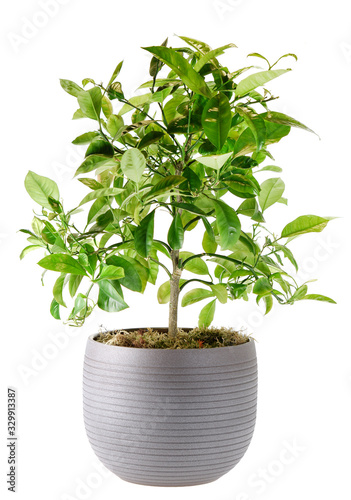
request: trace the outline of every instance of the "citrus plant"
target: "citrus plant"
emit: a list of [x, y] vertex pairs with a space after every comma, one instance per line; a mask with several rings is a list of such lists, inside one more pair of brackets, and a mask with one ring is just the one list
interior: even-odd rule
[[[128, 307], [123, 294], [124, 288], [143, 294], [149, 283], [155, 285], [159, 271], [167, 280], [158, 288], [158, 302], [164, 304], [169, 303], [169, 335], [176, 335], [180, 293], [184, 290], [181, 305], [187, 306], [203, 300], [208, 300], [200, 313], [199, 327], [209, 326], [214, 318], [216, 303], [248, 298], [250, 293], [265, 304], [267, 314], [275, 303], [291, 304], [299, 300], [312, 299], [335, 302], [324, 295], [309, 294], [306, 283], [299, 286], [293, 276], [283, 268], [288, 260], [297, 271], [298, 265], [288, 245], [289, 241], [305, 233], [322, 231], [331, 218], [305, 214], [287, 224], [279, 235], [266, 227], [267, 212], [274, 203], [286, 204], [283, 180], [276, 175], [283, 169], [271, 163], [275, 160], [267, 148], [289, 134], [292, 126], [311, 131], [297, 120], [268, 108], [268, 103], [276, 98], [264, 87], [269, 81], [286, 73], [290, 69], [276, 69], [282, 58], [297, 56], [288, 53], [273, 64], [258, 53], [249, 54], [266, 61], [268, 69], [256, 71], [254, 66], [232, 69], [222, 66], [217, 58], [235, 45], [229, 44], [213, 50], [205, 43], [186, 37], [180, 37], [187, 46], [168, 48], [166, 40], [162, 45], [144, 48], [151, 54], [150, 80], [140, 86], [141, 92], [131, 97], [126, 96], [119, 78], [123, 62], [119, 63], [106, 86], [88, 78], [80, 85], [68, 80], [61, 80], [62, 88], [77, 100], [79, 106], [72, 119], [87, 119], [88, 131], [73, 140], [73, 144], [87, 146], [84, 160], [74, 177], [88, 189], [87, 195], [72, 209], [67, 209], [61, 200], [58, 187], [54, 181], [30, 171], [25, 178], [25, 186], [31, 198], [43, 208], [35, 215], [31, 230], [24, 230], [30, 244], [23, 250], [21, 257], [38, 248], [48, 254], [38, 263], [42, 268], [59, 273], [53, 289], [51, 312], [55, 319], [60, 319], [60, 310], [66, 307], [65, 286], [75, 302], [67, 320], [80, 326], [96, 305], [104, 311], [117, 312]], [[199, 227], [203, 230], [202, 252], [195, 252], [186, 243], [188, 233]], [[81, 210], [86, 210], [86, 224], [79, 225], [75, 218]], [[261, 172], [273, 172], [272, 177], [260, 182]]]

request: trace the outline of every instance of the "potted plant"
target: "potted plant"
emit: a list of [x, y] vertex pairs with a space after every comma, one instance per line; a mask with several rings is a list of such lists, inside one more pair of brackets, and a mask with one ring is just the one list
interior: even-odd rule
[[[305, 233], [322, 231], [331, 218], [304, 214], [286, 225], [278, 235], [266, 227], [266, 211], [275, 203], [285, 204], [283, 180], [275, 175], [281, 171], [267, 148], [289, 134], [291, 127], [308, 128], [288, 115], [269, 110], [268, 103], [276, 99], [264, 86], [271, 80], [290, 71], [276, 68], [286, 54], [273, 64], [258, 53], [249, 54], [269, 64], [267, 69], [257, 71], [254, 66], [231, 70], [221, 65], [217, 57], [235, 45], [231, 44], [212, 50], [206, 43], [180, 36], [186, 46], [168, 48], [166, 40], [162, 45], [145, 48], [151, 55], [150, 80], [140, 86], [141, 93], [127, 98], [118, 77], [123, 65], [119, 63], [106, 86], [88, 78], [80, 85], [68, 80], [60, 80], [63, 89], [77, 99], [79, 107], [72, 118], [89, 120], [90, 130], [74, 140], [73, 144], [87, 146], [84, 160], [74, 177], [89, 190], [85, 197], [69, 210], [63, 205], [56, 182], [30, 171], [24, 180], [28, 194], [42, 207], [27, 232], [30, 245], [23, 250], [21, 257], [35, 249], [45, 250], [46, 256], [37, 263], [43, 268], [58, 273], [50, 309], [54, 318], [59, 319], [69, 296], [75, 300], [67, 321], [80, 326], [96, 306], [105, 311], [118, 312], [128, 307], [124, 294], [125, 289], [141, 293], [163, 273], [166, 279], [158, 290], [158, 302], [169, 305], [169, 328], [141, 328], [96, 334], [88, 339], [84, 369], [84, 418], [89, 439], [96, 454], [109, 469], [125, 480], [142, 484], [172, 486], [191, 485], [213, 481], [234, 467], [247, 449], [254, 429], [257, 391], [257, 368], [254, 340], [230, 328], [211, 328], [217, 302], [224, 303], [239, 299], [248, 300], [251, 294], [270, 311], [274, 303], [285, 304], [311, 299], [333, 303], [333, 299], [308, 292], [306, 283], [299, 285], [285, 266], [297, 268], [297, 263], [288, 245], [289, 241]], [[207, 300], [200, 313], [197, 328], [178, 329], [178, 306], [181, 297], [182, 307]], [[184, 243], [192, 230], [202, 237], [202, 251], [195, 250], [196, 239], [190, 247]], [[262, 181], [262, 173], [272, 172], [274, 176]], [[83, 224], [82, 213], [85, 209], [87, 217]]]

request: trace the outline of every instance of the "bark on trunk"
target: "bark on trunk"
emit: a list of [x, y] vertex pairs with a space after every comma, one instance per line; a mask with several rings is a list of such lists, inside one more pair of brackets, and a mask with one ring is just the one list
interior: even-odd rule
[[170, 294], [169, 317], [169, 335], [172, 337], [176, 336], [178, 329], [178, 315], [179, 289], [179, 285], [181, 274], [181, 270], [178, 265], [179, 261], [179, 251], [174, 249], [171, 253], [173, 268], [172, 277], [170, 281]]

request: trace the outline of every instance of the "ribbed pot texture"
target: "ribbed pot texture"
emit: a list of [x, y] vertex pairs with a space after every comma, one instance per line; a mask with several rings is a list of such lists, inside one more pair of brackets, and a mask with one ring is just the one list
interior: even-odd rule
[[146, 349], [112, 346], [96, 342], [92, 335], [88, 340], [84, 364], [83, 398], [85, 427], [92, 448], [103, 464], [111, 471], [124, 480], [140, 484], [158, 486], [186, 486], [204, 484], [217, 479], [232, 469], [241, 459], [248, 447], [254, 430], [257, 398], [257, 364], [254, 340], [241, 345], [206, 349]]

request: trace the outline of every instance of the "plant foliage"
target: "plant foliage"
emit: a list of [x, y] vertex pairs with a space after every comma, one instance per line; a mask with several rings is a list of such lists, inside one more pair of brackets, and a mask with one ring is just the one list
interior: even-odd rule
[[[200, 312], [199, 326], [208, 327], [214, 319], [216, 304], [239, 299], [248, 300], [250, 292], [270, 311], [274, 302], [285, 304], [307, 299], [334, 302], [324, 295], [308, 294], [307, 284], [300, 285], [284, 267], [288, 261], [297, 271], [298, 265], [288, 245], [291, 239], [306, 233], [322, 231], [331, 218], [305, 214], [288, 223], [278, 235], [266, 227], [265, 221], [274, 203], [286, 203], [284, 181], [275, 174], [283, 169], [272, 164], [273, 157], [268, 148], [289, 134], [292, 127], [309, 129], [291, 117], [268, 109], [268, 103], [276, 98], [263, 87], [271, 80], [287, 73], [288, 69], [270, 69], [256, 72], [250, 67], [231, 70], [220, 64], [217, 57], [236, 46], [231, 44], [213, 50], [205, 43], [181, 36], [187, 47], [169, 48], [167, 39], [162, 45], [144, 48], [151, 55], [150, 80], [140, 86], [142, 93], [127, 98], [119, 78], [123, 62], [118, 64], [106, 86], [88, 78], [80, 85], [68, 80], [61, 80], [61, 86], [79, 104], [73, 119], [87, 119], [87, 132], [74, 139], [73, 144], [86, 147], [85, 159], [75, 173], [75, 180], [86, 187], [87, 193], [72, 210], [65, 208], [55, 181], [29, 171], [24, 184], [31, 198], [41, 206], [41, 212], [34, 217], [31, 230], [24, 230], [30, 244], [23, 250], [21, 257], [38, 248], [47, 254], [37, 263], [44, 269], [57, 272], [50, 311], [57, 320], [71, 295], [73, 305], [68, 317], [70, 324], [81, 325], [96, 305], [104, 311], [117, 312], [128, 307], [124, 297], [125, 288], [143, 294], [149, 284], [155, 285], [159, 272], [167, 279], [159, 288], [158, 299], [161, 304], [170, 303], [170, 334], [175, 333], [179, 295], [183, 290], [182, 307], [204, 300], [208, 301]], [[194, 253], [187, 245], [187, 233], [202, 226], [202, 252]], [[80, 210], [86, 210], [86, 222], [82, 227], [74, 221]], [[160, 228], [159, 211], [168, 213], [168, 222]], [[164, 236], [160, 239], [155, 237], [155, 229]], [[252, 55], [268, 61], [258, 53]]]

